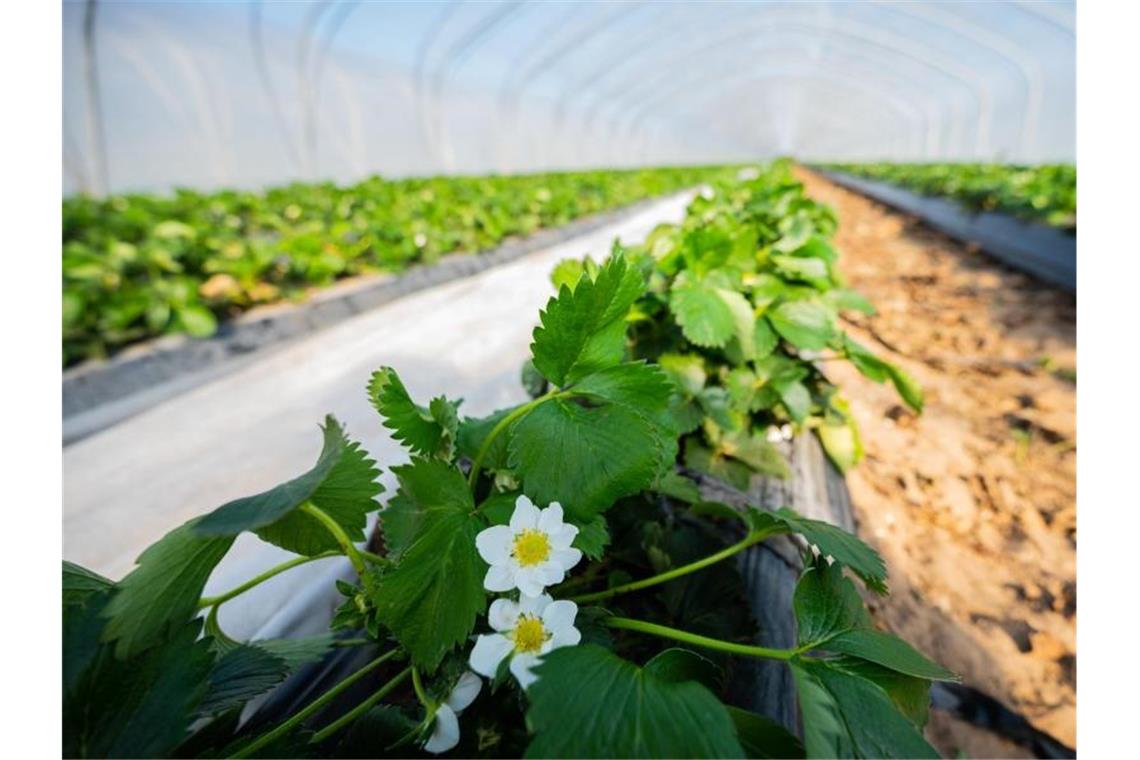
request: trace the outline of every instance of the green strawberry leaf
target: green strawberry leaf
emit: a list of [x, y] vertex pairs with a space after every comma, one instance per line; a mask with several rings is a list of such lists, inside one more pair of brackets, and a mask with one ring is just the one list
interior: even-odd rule
[[115, 654], [120, 659], [130, 659], [163, 640], [169, 632], [183, 626], [195, 616], [202, 591], [209, 576], [230, 548], [234, 536], [207, 537], [196, 532], [196, 520], [180, 526], [146, 549], [137, 560], [138, 566], [122, 580], [103, 613], [108, 620], [102, 636], [103, 642], [115, 642]]
[[723, 687], [724, 673], [722, 669], [709, 659], [695, 652], [677, 647], [672, 647], [659, 653], [646, 662], [644, 670], [652, 673], [663, 680], [675, 683], [694, 681], [702, 684], [715, 693]]
[[928, 744], [915, 724], [898, 709], [888, 694], [878, 684], [822, 661], [796, 658], [790, 663], [800, 702], [804, 728], [804, 745], [810, 757], [939, 758], [938, 753]]
[[782, 303], [766, 312], [767, 319], [778, 334], [797, 348], [809, 350], [820, 350], [828, 346], [835, 335], [834, 314], [828, 307], [816, 301], [810, 300], [796, 300]]
[[579, 526], [580, 530], [573, 542], [572, 546], [582, 551], [584, 555], [591, 559], [601, 559], [607, 546], [610, 542], [610, 536], [605, 518], [601, 515], [597, 515], [591, 520]]
[[821, 421], [817, 433], [827, 455], [840, 471], [846, 473], [863, 459], [864, 450], [859, 430], [848, 404], [845, 400], [833, 397], [830, 404], [840, 415], [828, 414]]
[[887, 593], [886, 580], [887, 572], [885, 564], [877, 552], [854, 535], [829, 523], [804, 517], [787, 508], [782, 508], [773, 515], [795, 532], [800, 533], [808, 542], [817, 546], [822, 556], [830, 556], [836, 561], [845, 565], [861, 578], [867, 587], [879, 594]]
[[777, 722], [765, 716], [731, 706], [726, 706], [735, 727], [738, 738], [745, 753], [745, 757], [763, 759], [801, 758], [805, 757], [804, 747], [798, 738]]
[[727, 278], [714, 271], [700, 281], [683, 272], [674, 283], [670, 295], [669, 306], [686, 339], [695, 345], [708, 348], [724, 348], [734, 336], [748, 359], [755, 354], [755, 318], [751, 303], [732, 287]]
[[62, 597], [64, 606], [75, 604], [83, 604], [91, 597], [99, 593], [111, 590], [116, 586], [112, 581], [79, 565], [65, 560], [62, 564]]
[[379, 507], [376, 498], [383, 490], [376, 480], [380, 472], [358, 443], [348, 440], [338, 422], [330, 414], [324, 427], [324, 446], [316, 464], [309, 472], [260, 494], [231, 501], [194, 523], [193, 531], [202, 536], [235, 536], [244, 531], [253, 531], [262, 539], [294, 553], [311, 555], [339, 548], [339, 544], [321, 523], [297, 509], [309, 501], [332, 517], [353, 541], [363, 541], [366, 515]]
[[808, 567], [798, 582], [793, 597], [793, 604], [797, 625], [797, 640], [799, 645], [811, 647], [823, 646], [835, 636], [857, 628], [867, 628], [871, 624], [862, 600], [853, 584], [843, 575], [841, 564], [819, 561]]
[[527, 690], [530, 704], [526, 721], [535, 734], [525, 756], [533, 758], [556, 757], [602, 758], [617, 757], [741, 757], [743, 753], [727, 710], [706, 687], [693, 680], [677, 682], [664, 678], [649, 668], [639, 668], [597, 645], [585, 644], [552, 651], [535, 670], [540, 678]]
[[396, 568], [378, 578], [372, 600], [379, 618], [409, 652], [414, 663], [428, 670], [434, 670], [449, 651], [465, 639], [474, 627], [476, 616], [485, 610], [486, 598], [481, 584], [487, 567], [475, 548], [475, 536], [484, 525], [474, 513], [474, 504], [465, 479], [458, 470], [439, 461], [424, 459], [392, 470], [400, 481], [400, 496], [419, 514], [414, 532], [402, 548]]
[[960, 680], [954, 673], [931, 661], [904, 641], [890, 634], [866, 628], [849, 630], [830, 639], [822, 646], [826, 650], [863, 659], [906, 675], [929, 680], [952, 681]]
[[644, 291], [643, 275], [627, 265], [623, 256], [618, 255], [611, 258], [599, 271], [595, 279], [583, 278], [574, 289], [564, 285], [557, 296], [549, 300], [540, 317], [541, 325], [535, 329], [531, 346], [532, 358], [537, 369], [555, 386], [566, 386], [598, 370], [619, 363], [625, 352], [625, 317], [633, 303]]
[[205, 695], [198, 709], [198, 715], [202, 717], [214, 716], [241, 706], [249, 700], [269, 690], [284, 680], [288, 675], [290, 670], [285, 660], [257, 646], [243, 644], [229, 650], [216, 661], [208, 676], [208, 684]]
[[875, 382], [881, 383], [889, 377], [903, 401], [917, 413], [921, 413], [924, 406], [924, 394], [920, 385], [907, 373], [896, 365], [880, 359], [869, 350], [846, 335], [842, 335], [843, 349], [852, 363], [862, 374]]
[[396, 372], [391, 367], [382, 367], [374, 372], [368, 385], [368, 393], [371, 403], [384, 420], [384, 426], [392, 431], [392, 437], [404, 445], [415, 454], [434, 456], [449, 461], [453, 455], [458, 426], [457, 404], [441, 396], [432, 400], [426, 409], [415, 404]]
[[876, 309], [863, 295], [854, 290], [840, 288], [828, 292], [823, 295], [824, 301], [834, 309], [845, 311], [856, 311], [872, 317], [876, 313]]
[[925, 726], [929, 718], [931, 682], [926, 679], [905, 675], [899, 672], [859, 658], [840, 656], [828, 661], [837, 668], [874, 683], [884, 690], [898, 709], [921, 731]]
[[116, 655], [110, 646], [100, 647], [83, 673], [74, 678], [74, 686], [63, 700], [63, 756], [68, 757], [166, 757], [185, 739], [207, 689], [209, 676], [214, 660], [208, 639], [199, 639], [201, 621], [179, 621], [164, 639], [155, 641], [146, 649], [133, 650], [126, 658]]
[[537, 406], [512, 426], [509, 444], [510, 467], [521, 477], [524, 492], [539, 505], [559, 501], [573, 521], [579, 524], [588, 521], [619, 499], [639, 492], [652, 484], [661, 468], [663, 444], [656, 425], [638, 412], [618, 403], [584, 404], [573, 398], [553, 398]]
[[922, 413], [924, 406], [924, 394], [922, 388], [913, 377], [894, 364], [887, 364], [887, 371], [890, 378], [898, 393], [911, 409], [918, 413]]

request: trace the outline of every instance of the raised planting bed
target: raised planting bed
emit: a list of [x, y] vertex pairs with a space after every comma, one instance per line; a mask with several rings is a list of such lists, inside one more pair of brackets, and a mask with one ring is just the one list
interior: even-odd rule
[[923, 195], [897, 185], [825, 169], [814, 169], [835, 183], [918, 218], [930, 226], [958, 240], [975, 245], [1010, 267], [1030, 274], [1049, 284], [1076, 292], [1076, 231], [1029, 221], [996, 211], [973, 211], [952, 199]]

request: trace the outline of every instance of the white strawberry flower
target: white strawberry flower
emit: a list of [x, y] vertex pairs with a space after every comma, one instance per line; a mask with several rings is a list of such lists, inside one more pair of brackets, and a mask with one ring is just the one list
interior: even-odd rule
[[446, 700], [437, 706], [432, 734], [424, 746], [424, 750], [435, 755], [448, 751], [457, 745], [460, 737], [458, 715], [475, 700], [482, 687], [482, 681], [474, 672], [466, 671], [459, 679]]
[[484, 586], [488, 591], [501, 592], [517, 589], [525, 596], [537, 597], [548, 587], [562, 582], [566, 572], [581, 560], [583, 552], [570, 546], [579, 532], [578, 528], [563, 521], [563, 510], [559, 503], [554, 502], [541, 511], [524, 495], [519, 495], [509, 525], [493, 526], [482, 531], [476, 536], [476, 546], [480, 555], [490, 566], [484, 580]]
[[582, 637], [574, 624], [578, 608], [575, 602], [567, 600], [554, 601], [547, 593], [537, 597], [521, 596], [517, 603], [507, 599], [497, 599], [491, 604], [488, 617], [490, 625], [497, 632], [479, 636], [468, 660], [472, 670], [489, 678], [494, 678], [502, 661], [510, 657], [509, 670], [525, 690], [538, 678], [531, 669], [541, 662], [541, 657], [556, 648], [577, 645]]

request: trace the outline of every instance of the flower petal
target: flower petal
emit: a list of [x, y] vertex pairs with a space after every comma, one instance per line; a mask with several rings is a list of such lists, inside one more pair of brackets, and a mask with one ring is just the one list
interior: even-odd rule
[[546, 584], [543, 583], [539, 575], [537, 566], [528, 568], [521, 568], [514, 573], [514, 583], [523, 596], [537, 597], [542, 595]]
[[438, 707], [435, 716], [435, 720], [432, 733], [428, 741], [424, 746], [424, 750], [433, 754], [440, 754], [453, 748], [458, 744], [460, 736], [457, 714], [446, 703]]
[[503, 565], [493, 565], [489, 569], [484, 579], [484, 588], [489, 591], [500, 592], [509, 591], [515, 588], [515, 574], [510, 567]]
[[554, 632], [550, 639], [547, 640], [544, 645], [543, 653], [555, 649], [567, 646], [574, 646], [581, 642], [581, 632], [576, 628], [572, 626]]
[[557, 600], [547, 605], [541, 614], [544, 626], [554, 634], [573, 627], [578, 609], [576, 602], [568, 600]]
[[558, 566], [567, 572], [581, 561], [583, 554], [581, 550], [572, 548], [566, 549], [556, 549], [551, 554], [549, 562]]
[[509, 666], [510, 671], [518, 681], [521, 687], [525, 690], [538, 679], [537, 675], [533, 673], [531, 669], [540, 663], [541, 659], [537, 656], [530, 654], [516, 654], [512, 659]]
[[552, 586], [562, 582], [565, 577], [565, 572], [557, 562], [553, 561], [548, 561], [535, 568], [535, 575], [544, 586]]
[[510, 631], [516, 626], [520, 611], [519, 605], [512, 600], [500, 598], [491, 603], [488, 615], [488, 622], [493, 629], [499, 632]]
[[481, 691], [482, 681], [476, 674], [470, 671], [465, 671], [460, 677], [446, 700], [446, 706], [450, 707], [457, 715], [472, 703]]
[[541, 510], [538, 522], [538, 529], [549, 535], [559, 529], [563, 524], [563, 510], [561, 506], [558, 502], [552, 502], [549, 506]]
[[524, 495], [520, 495], [516, 501], [516, 506], [509, 523], [510, 529], [513, 533], [517, 533], [525, 529], [533, 529], [537, 526], [540, 515], [539, 509]]
[[532, 596], [520, 595], [519, 604], [519, 612], [531, 616], [536, 616], [541, 617], [544, 609], [554, 601], [549, 594], [541, 593], [541, 594]]
[[490, 565], [503, 564], [509, 559], [513, 537], [511, 529], [504, 525], [497, 525], [484, 529], [476, 535], [476, 547], [481, 557]]
[[579, 527], [564, 522], [559, 528], [548, 534], [549, 539], [552, 547], [557, 550], [570, 548], [579, 531]]
[[502, 660], [508, 656], [513, 648], [511, 641], [506, 637], [500, 634], [485, 634], [478, 637], [469, 658], [469, 665], [473, 671], [488, 678], [494, 678]]

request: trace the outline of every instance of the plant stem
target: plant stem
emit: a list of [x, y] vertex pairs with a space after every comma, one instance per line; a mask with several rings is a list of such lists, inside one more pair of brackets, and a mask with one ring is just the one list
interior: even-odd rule
[[705, 558], [651, 577], [617, 586], [602, 591], [571, 597], [572, 601], [579, 603], [596, 602], [622, 594], [650, 587], [667, 582], [702, 569], [732, 556], [767, 538], [772, 533], [765, 531], [757, 531], [751, 533], [739, 542]]
[[387, 557], [362, 549], [358, 549], [359, 554], [365, 559], [371, 562], [384, 566], [390, 566], [393, 564], [392, 560]]
[[365, 713], [386, 696], [414, 671], [410, 665], [394, 677], [371, 696], [348, 713], [314, 734], [310, 741], [311, 744], [318, 744], [326, 739]]
[[341, 547], [345, 555], [349, 558], [360, 577], [364, 577], [367, 569], [363, 558], [355, 545], [339, 524], [328, 514], [310, 502], [306, 502], [299, 509], [318, 520], [329, 532]]
[[472, 463], [468, 479], [469, 487], [474, 491], [479, 473], [483, 462], [492, 442], [508, 427], [514, 422], [540, 404], [548, 400], [566, 393], [563, 391], [550, 391], [545, 394], [517, 407], [501, 419], [491, 430], [483, 441]]
[[337, 551], [332, 550], [309, 556], [299, 556], [275, 566], [246, 582], [221, 595], [201, 598], [197, 608], [201, 609], [211, 606], [217, 606], [249, 590], [263, 582], [291, 568], [317, 560], [334, 557], [342, 555]]
[[640, 632], [732, 654], [785, 661], [800, 653], [800, 649], [776, 649], [751, 645], [740, 644], [707, 637], [644, 621], [619, 617], [610, 617], [601, 621], [609, 627]]
[[269, 732], [264, 734], [231, 756], [235, 760], [249, 756], [280, 738], [325, 706], [346, 689], [369, 673], [382, 665], [398, 653], [399, 649], [393, 649], [372, 661], [334, 686], [307, 706]]
[[418, 669], [413, 667], [412, 672], [413, 687], [418, 700], [424, 708], [430, 711], [435, 707], [434, 702], [427, 695], [422, 684]]

